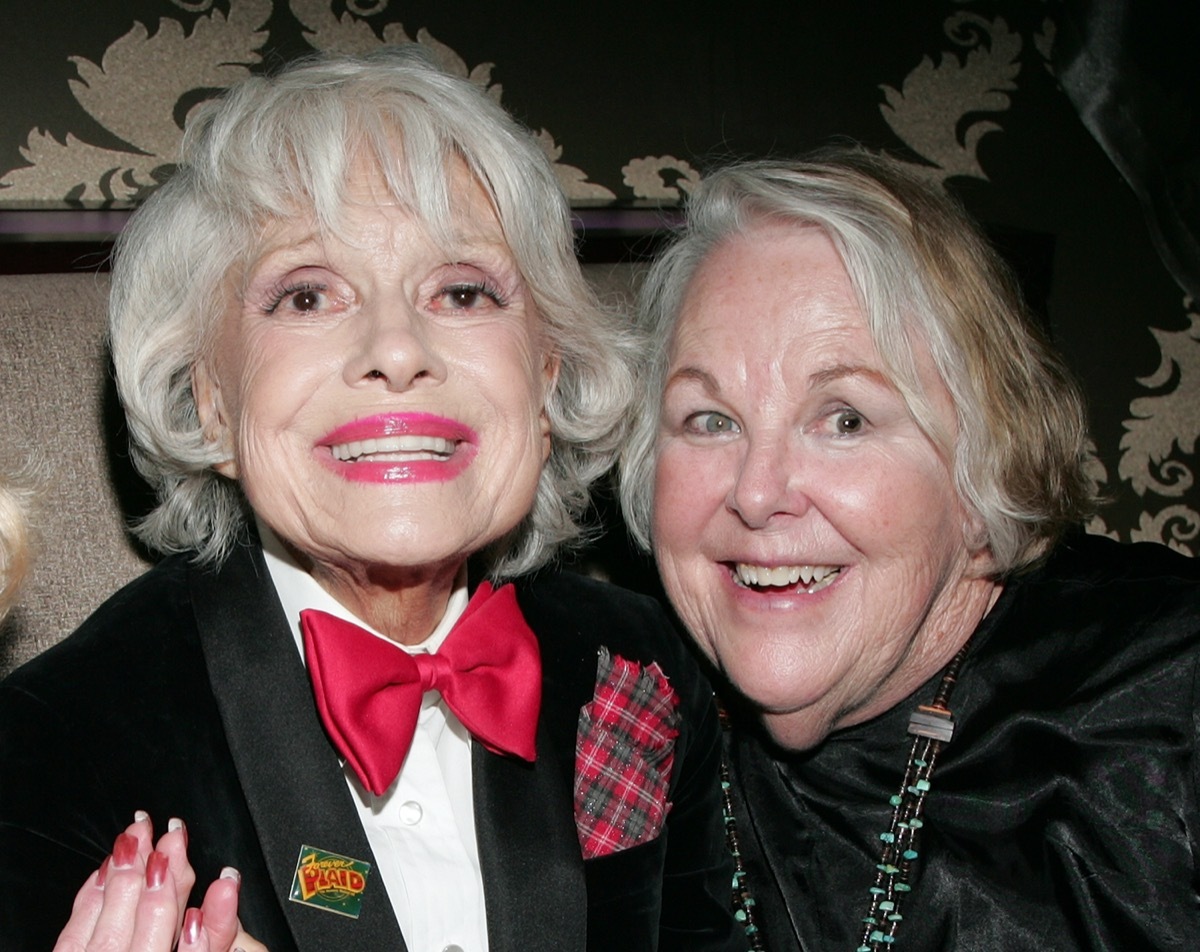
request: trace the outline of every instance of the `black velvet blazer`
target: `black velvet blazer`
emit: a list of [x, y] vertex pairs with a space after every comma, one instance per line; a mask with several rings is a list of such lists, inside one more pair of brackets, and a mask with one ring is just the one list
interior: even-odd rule
[[[242, 871], [241, 918], [247, 930], [274, 951], [406, 950], [381, 880], [367, 886], [360, 919], [352, 919], [287, 901], [300, 847], [305, 844], [375, 863], [336, 756], [318, 720], [306, 674], [257, 546], [246, 546], [215, 570], [200, 569], [181, 557], [170, 558], [113, 596], [75, 633], [0, 684], [0, 933], [4, 950], [46, 951], [68, 917], [73, 896], [139, 808], [149, 811], [160, 831], [171, 816], [185, 819], [199, 893], [227, 864]], [[730, 870], [723, 841], [718, 779], [718, 729], [709, 689], [661, 610], [651, 601], [578, 576], [551, 575], [519, 585], [520, 604], [541, 645], [544, 680], [536, 765], [472, 749], [475, 808], [491, 952], [534, 952], [740, 949], [745, 941], [728, 912]], [[574, 741], [580, 708], [592, 699], [600, 645], [630, 660], [659, 663], [680, 698], [682, 723], [670, 785], [668, 827], [655, 841], [584, 863], [573, 816]]]

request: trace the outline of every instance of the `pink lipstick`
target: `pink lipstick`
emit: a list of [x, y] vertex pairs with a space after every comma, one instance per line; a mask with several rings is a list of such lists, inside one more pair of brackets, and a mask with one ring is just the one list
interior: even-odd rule
[[454, 478], [468, 466], [478, 451], [478, 437], [471, 428], [455, 420], [424, 413], [383, 414], [351, 421], [323, 437], [318, 443], [319, 456], [323, 463], [343, 478], [351, 481], [380, 483], [444, 481]]

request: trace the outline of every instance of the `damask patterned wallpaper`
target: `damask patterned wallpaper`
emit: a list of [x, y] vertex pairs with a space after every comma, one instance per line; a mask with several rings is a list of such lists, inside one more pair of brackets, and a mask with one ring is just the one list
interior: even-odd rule
[[744, 0], [735, 4], [677, 0], [570, 4], [365, 0], [0, 0], [0, 221], [16, 209], [119, 208], [135, 204], [169, 174], [189, 108], [236, 78], [314, 49], [360, 51], [385, 43], [419, 42], [447, 68], [479, 83], [539, 134], [565, 188], [579, 208], [673, 205], [713, 163], [732, 156], [794, 153], [839, 137], [899, 154], [957, 193], [990, 228], [1024, 274], [1026, 290], [1089, 392], [1093, 410], [1094, 476], [1112, 503], [1089, 529], [1127, 540], [1157, 540], [1194, 555], [1200, 552], [1200, 490], [1195, 480], [1200, 422], [1200, 304], [1184, 289], [1200, 289], [1200, 65], [1186, 44], [1198, 34], [1196, 4], [1165, 5], [1101, 0], [906, 0], [902, 3]]

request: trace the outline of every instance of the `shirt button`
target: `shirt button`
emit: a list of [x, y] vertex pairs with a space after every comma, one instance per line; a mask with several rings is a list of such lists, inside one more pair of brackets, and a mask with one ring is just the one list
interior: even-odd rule
[[402, 823], [410, 826], [418, 824], [421, 820], [423, 816], [423, 810], [419, 803], [412, 801], [406, 801], [399, 806], [399, 817]]
[[462, 947], [456, 944], [452, 944], [445, 946], [442, 952], [463, 952]]

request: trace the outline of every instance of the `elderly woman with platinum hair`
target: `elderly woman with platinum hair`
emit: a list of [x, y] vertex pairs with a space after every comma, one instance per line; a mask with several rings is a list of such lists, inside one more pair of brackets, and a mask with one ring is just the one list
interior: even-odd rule
[[[745, 947], [730, 910], [718, 777], [720, 738], [710, 688], [654, 602], [569, 573], [536, 572], [579, 535], [590, 484], [613, 463], [634, 389], [629, 326], [599, 307], [577, 267], [567, 205], [537, 141], [476, 86], [437, 71], [409, 49], [357, 58], [321, 57], [240, 83], [190, 117], [179, 170], [134, 216], [115, 253], [110, 341], [136, 462], [160, 501], [138, 532], [165, 560], [104, 604], [80, 629], [0, 685], [0, 911], [5, 949], [48, 949], [65, 922], [58, 949], [250, 949], [248, 933], [275, 952], [296, 950], [721, 950]], [[193, 882], [212, 883], [201, 906], [187, 908]]]
[[1077, 532], [1094, 503], [1087, 477], [1085, 413], [1077, 387], [1028, 319], [1013, 280], [957, 204], [907, 166], [855, 149], [800, 162], [770, 161], [731, 166], [706, 178], [691, 200], [686, 227], [653, 268], [642, 291], [641, 316], [652, 338], [645, 409], [623, 461], [622, 494], [628, 522], [657, 558], [666, 592], [698, 645], [729, 682], [732, 725], [726, 748], [739, 885], [760, 948], [820, 950], [1178, 949], [1191, 946], [1200, 932], [1197, 724], [1200, 650], [1200, 597], [1196, 563], [1157, 544], [1123, 545]]

